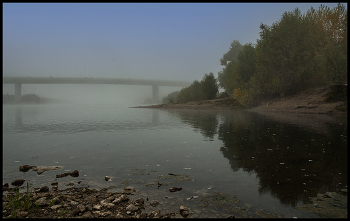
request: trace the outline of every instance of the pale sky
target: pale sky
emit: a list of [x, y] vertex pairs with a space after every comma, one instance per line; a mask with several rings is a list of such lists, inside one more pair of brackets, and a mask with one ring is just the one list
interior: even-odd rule
[[[279, 20], [285, 11], [291, 11], [298, 7], [303, 14], [312, 7], [319, 9], [320, 3], [3, 3], [3, 76], [60, 77], [88, 77], [181, 80], [191, 81], [201, 80], [205, 73], [213, 72], [216, 77], [218, 72], [222, 70], [220, 59], [228, 50], [233, 40], [237, 40], [242, 44], [251, 43], [256, 44], [260, 32], [259, 27], [261, 23], [269, 25]], [[337, 3], [322, 3], [331, 8], [337, 7]]]

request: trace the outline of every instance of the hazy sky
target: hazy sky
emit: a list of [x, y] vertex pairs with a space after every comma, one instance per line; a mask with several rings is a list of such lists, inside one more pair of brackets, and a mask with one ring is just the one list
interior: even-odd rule
[[[220, 59], [228, 50], [233, 40], [238, 40], [241, 44], [251, 43], [256, 44], [259, 34], [259, 25], [263, 23], [269, 25], [279, 20], [285, 11], [291, 11], [298, 7], [304, 13], [313, 6], [317, 10], [321, 3], [191, 3], [69, 3], [3, 3], [3, 76], [60, 77], [104, 77], [177, 80], [201, 80], [205, 73], [213, 72], [215, 76], [221, 70]], [[336, 3], [323, 3], [331, 8], [336, 7]]]

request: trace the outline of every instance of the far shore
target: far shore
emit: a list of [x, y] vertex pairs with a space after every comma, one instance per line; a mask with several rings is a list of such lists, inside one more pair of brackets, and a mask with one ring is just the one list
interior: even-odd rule
[[236, 100], [230, 97], [218, 99], [209, 100], [193, 101], [177, 103], [160, 104], [143, 106], [131, 107], [134, 108], [148, 108], [171, 109], [197, 109], [220, 110], [242, 110], [258, 112], [272, 113], [277, 112], [311, 114], [326, 114], [331, 115], [335, 114], [346, 115], [348, 110], [342, 111], [335, 108], [346, 105], [346, 101], [326, 101], [326, 96], [331, 90], [330, 86], [325, 87], [319, 88], [302, 92], [296, 95], [278, 98], [263, 102], [260, 106], [250, 108], [246, 108]]

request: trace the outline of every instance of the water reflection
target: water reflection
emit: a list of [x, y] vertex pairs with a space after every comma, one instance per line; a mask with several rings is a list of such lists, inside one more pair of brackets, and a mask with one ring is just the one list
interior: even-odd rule
[[297, 124], [286, 123], [256, 113], [244, 112], [222, 112], [204, 111], [200, 112], [192, 111], [178, 111], [172, 113], [177, 115], [182, 121], [187, 123], [211, 140], [217, 132], [218, 138], [224, 143], [220, 150], [224, 157], [228, 159], [231, 168], [234, 173], [240, 169], [248, 173], [255, 174], [259, 181], [259, 193], [264, 194], [268, 193], [277, 198], [284, 205], [297, 206], [298, 201], [308, 202], [309, 197], [325, 191], [338, 191], [347, 185], [347, 122], [341, 123], [323, 122], [319, 120], [318, 125], [325, 129], [320, 131]]
[[21, 106], [17, 106], [16, 108], [15, 115], [15, 127], [20, 128], [23, 126], [22, 119], [22, 110]]
[[[135, 122], [130, 122], [136, 119], [116, 119], [111, 121], [110, 119], [98, 118], [92, 114], [87, 120], [75, 119], [68, 121], [69, 120], [56, 121], [55, 119], [45, 120], [41, 120], [43, 114], [38, 114], [37, 108], [25, 107], [25, 112], [22, 106], [19, 105], [15, 107], [15, 114], [14, 119], [16, 132], [22, 133], [31, 132], [41, 132], [45, 134], [59, 133], [66, 134], [74, 133], [78, 132], [99, 131], [127, 130], [139, 129], [141, 128], [146, 129], [155, 126], [159, 124], [159, 109], [152, 109], [152, 113], [149, 116], [149, 122], [147, 119], [143, 119], [143, 121]], [[9, 124], [3, 124], [3, 132], [12, 131], [13, 124], [12, 122]]]

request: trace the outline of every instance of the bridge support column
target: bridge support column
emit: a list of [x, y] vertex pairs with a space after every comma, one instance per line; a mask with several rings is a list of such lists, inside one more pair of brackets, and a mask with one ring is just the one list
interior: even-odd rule
[[154, 103], [158, 103], [159, 101], [159, 86], [157, 85], [152, 85], [152, 93], [153, 97], [152, 95], [153, 101]]
[[16, 83], [15, 86], [15, 102], [17, 103], [21, 103], [21, 85], [20, 83]]

